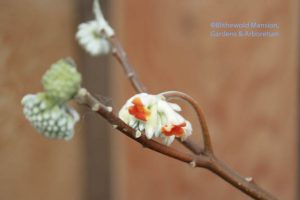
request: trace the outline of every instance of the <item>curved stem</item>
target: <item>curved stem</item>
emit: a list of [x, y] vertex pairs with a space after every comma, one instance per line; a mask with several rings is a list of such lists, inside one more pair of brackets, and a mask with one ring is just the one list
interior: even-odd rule
[[168, 99], [172, 99], [176, 98], [184, 100], [190, 104], [194, 109], [196, 112], [201, 126], [203, 139], [204, 145], [204, 153], [213, 153], [213, 148], [211, 142], [210, 136], [207, 124], [205, 118], [204, 113], [201, 108], [198, 104], [193, 98], [186, 94], [181, 92], [175, 91], [167, 91], [160, 94], [164, 96]]

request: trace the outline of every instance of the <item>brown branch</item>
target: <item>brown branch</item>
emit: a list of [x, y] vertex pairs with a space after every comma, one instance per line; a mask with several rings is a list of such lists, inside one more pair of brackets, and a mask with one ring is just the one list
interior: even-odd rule
[[125, 123], [113, 113], [111, 108], [106, 106], [100, 102], [94, 97], [85, 89], [80, 89], [80, 90], [75, 100], [80, 104], [85, 105], [108, 121], [112, 126], [127, 136], [143, 145], [143, 146], [167, 156], [175, 159], [189, 164], [194, 167], [199, 167], [208, 169], [222, 178], [226, 181], [246, 194], [256, 199], [263, 200], [276, 200], [276, 198], [271, 196], [271, 195], [259, 187], [253, 182], [252, 178], [245, 178], [239, 175], [229, 168], [215, 157], [213, 153], [209, 152], [204, 154], [194, 155], [187, 153], [181, 152], [173, 148], [164, 145], [153, 140], [148, 140], [143, 134], [140, 138], [135, 138], [136, 130], [132, 128]]
[[198, 155], [203, 154], [204, 150], [203, 148], [202, 148], [198, 145], [188, 138], [187, 139], [183, 141], [179, 138], [176, 138], [178, 142], [179, 142], [185, 147], [195, 154]]
[[193, 98], [186, 94], [181, 92], [175, 91], [168, 91], [160, 94], [161, 95], [165, 96], [168, 99], [172, 99], [176, 98], [181, 99], [187, 102], [193, 107], [197, 114], [197, 116], [201, 126], [203, 139], [204, 145], [204, 150], [203, 148], [204, 153], [213, 153], [213, 148], [211, 142], [210, 136], [207, 124], [205, 118], [204, 113], [198, 104]]
[[261, 188], [255, 183], [253, 178], [251, 177], [243, 177], [238, 174], [223, 163], [212, 154], [211, 158], [211, 162], [208, 168], [206, 169], [208, 169], [238, 189], [242, 192], [249, 195], [250, 196], [255, 199], [262, 200], [276, 200], [277, 198], [272, 196], [271, 194]]
[[117, 38], [113, 36], [108, 38], [112, 46], [112, 52], [115, 57], [119, 62], [123, 68], [125, 73], [126, 74], [135, 90], [139, 93], [145, 92], [147, 90], [139, 80], [132, 66], [129, 62], [128, 58], [121, 44]]

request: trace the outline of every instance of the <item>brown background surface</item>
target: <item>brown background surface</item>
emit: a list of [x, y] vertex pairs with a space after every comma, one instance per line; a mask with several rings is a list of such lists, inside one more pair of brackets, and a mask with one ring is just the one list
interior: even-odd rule
[[[21, 99], [26, 93], [35, 93], [41, 90], [40, 77], [51, 64], [62, 57], [75, 56], [73, 35], [75, 30], [75, 4], [70, 0], [66, 1], [52, 0], [38, 1], [34, 0], [12, 1], [0, 1], [0, 89], [1, 93], [0, 100], [0, 181], [0, 199], [17, 200], [21, 199], [25, 200], [42, 199], [46, 200], [61, 199], [84, 199], [85, 183], [84, 175], [85, 153], [81, 132], [70, 142], [46, 140], [37, 133], [24, 118], [22, 114]], [[83, 128], [77, 127], [78, 133]]]
[[[211, 1], [197, 0], [177, 1], [115, 0], [109, 2], [109, 12], [114, 26], [131, 60], [144, 83], [152, 94], [167, 90], [178, 90], [186, 92], [197, 99], [204, 109], [211, 132], [216, 154], [229, 165], [243, 175], [255, 177], [256, 182], [281, 199], [295, 199], [296, 190], [297, 136], [297, 54], [297, 0], [249, 1]], [[85, 78], [84, 85], [99, 96], [113, 96], [113, 100], [107, 99], [108, 103], [118, 108], [134, 93], [118, 64], [112, 62], [110, 67], [104, 59], [89, 59], [83, 56], [74, 39], [78, 19], [90, 19], [90, 14], [86, 14], [91, 1], [26, 0], [20, 1], [1, 0], [0, 5], [0, 180], [0, 199], [24, 200], [47, 199], [89, 199], [142, 200], [153, 199], [176, 200], [205, 199], [209, 200], [222, 199], [239, 200], [248, 198], [214, 175], [205, 170], [193, 169], [188, 166], [145, 149], [113, 130], [111, 137], [107, 136], [105, 123], [86, 110], [82, 110], [82, 121], [76, 128], [76, 136], [71, 142], [49, 141], [38, 135], [23, 117], [20, 102], [23, 95], [30, 92], [34, 93], [40, 90], [40, 77], [51, 63], [62, 57], [73, 56], [80, 65]], [[259, 23], [279, 23], [280, 36], [275, 38], [213, 38], [209, 36], [211, 30], [210, 23], [215, 21], [237, 23], [252, 21]], [[183, 114], [194, 124], [194, 139], [200, 143], [199, 129], [192, 111], [189, 107], [181, 104], [186, 110]]]
[[[254, 177], [256, 182], [282, 199], [295, 199], [296, 186], [297, 100], [297, 78], [296, 1], [277, 0], [273, 1], [175, 1], [151, 1], [128, 0], [120, 2], [117, 12], [117, 20], [121, 20], [119, 33], [131, 60], [136, 67], [141, 79], [152, 93], [168, 90], [179, 90], [188, 93], [197, 99], [205, 110], [217, 155], [241, 174]], [[192, 169], [186, 165], [141, 148], [141, 146], [123, 138], [117, 142], [118, 154], [122, 152], [123, 159], [118, 159], [120, 186], [122, 194], [120, 199], [173, 199], [249, 199], [213, 174], [204, 170]], [[259, 23], [279, 23], [280, 36], [275, 38], [210, 38], [210, 23], [215, 21], [234, 23], [241, 23], [251, 21]], [[114, 73], [113, 77], [118, 89], [114, 96], [126, 99], [134, 93], [125, 79], [117, 83], [121, 75], [120, 69], [114, 69], [120, 74]], [[189, 110], [184, 114], [195, 123], [195, 117]], [[199, 133], [197, 126], [194, 136]]]

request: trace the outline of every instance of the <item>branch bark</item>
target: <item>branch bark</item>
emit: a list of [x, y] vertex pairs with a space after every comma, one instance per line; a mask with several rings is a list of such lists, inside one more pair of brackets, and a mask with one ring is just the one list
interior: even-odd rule
[[148, 140], [143, 134], [140, 138], [135, 138], [136, 130], [132, 128], [125, 123], [118, 117], [113, 113], [111, 108], [99, 101], [86, 90], [87, 89], [80, 89], [76, 98], [77, 103], [88, 106], [92, 110], [101, 116], [111, 124], [115, 128], [129, 137], [139, 143], [145, 147], [162, 154], [175, 159], [182, 162], [190, 164], [193, 167], [197, 167], [204, 168], [208, 169], [219, 176], [226, 181], [244, 193], [256, 199], [261, 200], [276, 200], [276, 198], [271, 195], [267, 192], [262, 189], [255, 184], [252, 178], [245, 178], [239, 175], [224, 164], [214, 156], [213, 152], [206, 152], [202, 151], [199, 155], [191, 154], [182, 152], [170, 147], [164, 145], [153, 140]]
[[118, 39], [114, 36], [108, 38], [113, 48], [112, 52], [115, 57], [121, 65], [123, 67], [124, 71], [131, 83], [135, 90], [139, 93], [146, 92], [146, 88], [144, 86], [139, 80], [135, 71], [129, 61], [127, 55]]
[[269, 193], [261, 188], [255, 183], [253, 178], [251, 177], [243, 177], [238, 174], [227, 166], [221, 161], [213, 155], [211, 157], [212, 161], [207, 169], [208, 169], [238, 189], [242, 192], [250, 196], [255, 199], [264, 200], [274, 200], [278, 199], [274, 197]]

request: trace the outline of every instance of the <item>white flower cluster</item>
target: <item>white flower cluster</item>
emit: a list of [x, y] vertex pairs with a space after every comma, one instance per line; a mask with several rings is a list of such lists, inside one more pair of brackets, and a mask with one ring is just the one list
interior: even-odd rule
[[43, 135], [48, 138], [53, 139], [63, 139], [68, 140], [72, 138], [74, 133], [74, 128], [75, 123], [79, 120], [79, 116], [77, 112], [73, 109], [65, 105], [57, 105], [52, 103], [48, 98], [46, 93], [39, 93], [35, 95], [30, 94], [23, 97], [22, 102], [24, 107], [23, 111], [25, 116], [38, 131]]
[[94, 0], [94, 7], [93, 5], [94, 11], [95, 19], [91, 21], [84, 23], [80, 24], [78, 27], [78, 32], [76, 33], [76, 37], [80, 45], [89, 53], [93, 56], [102, 55], [108, 54], [111, 50], [111, 46], [109, 41], [107, 39], [108, 37], [112, 37], [114, 35], [114, 31], [107, 22], [104, 18], [98, 0]]
[[137, 130], [136, 137], [139, 137], [143, 131], [148, 139], [152, 139], [154, 137], [159, 137], [163, 139], [164, 144], [169, 145], [173, 142], [176, 137], [180, 138], [184, 140], [192, 134], [192, 127], [189, 121], [185, 120], [178, 112], [182, 109], [176, 104], [165, 101], [164, 97], [160, 95], [153, 95], [142, 93], [131, 97], [121, 109], [119, 113], [119, 117], [126, 123], [133, 128]]

